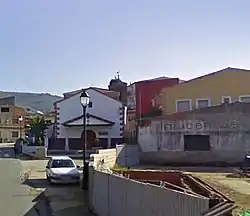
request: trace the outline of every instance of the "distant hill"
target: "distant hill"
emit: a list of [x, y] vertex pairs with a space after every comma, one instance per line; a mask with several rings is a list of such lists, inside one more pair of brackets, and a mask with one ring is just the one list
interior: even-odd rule
[[45, 93], [33, 93], [13, 92], [8, 92], [0, 91], [0, 98], [11, 96], [15, 96], [16, 105], [33, 109], [34, 110], [41, 111], [45, 113], [49, 112], [53, 110], [53, 103], [58, 100], [62, 98], [62, 97]]

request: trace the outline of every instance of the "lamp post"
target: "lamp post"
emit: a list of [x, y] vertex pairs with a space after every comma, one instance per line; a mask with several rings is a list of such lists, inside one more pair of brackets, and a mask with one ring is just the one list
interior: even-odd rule
[[18, 119], [19, 121], [19, 125], [20, 129], [19, 127], [20, 131], [20, 136], [19, 136], [21, 140], [22, 136], [22, 125], [23, 117], [21, 116], [20, 115]]
[[30, 130], [31, 128], [29, 124], [26, 124], [24, 128], [25, 128], [25, 137], [29, 144], [30, 136], [29, 137]]
[[83, 91], [80, 96], [80, 101], [83, 108], [83, 176], [82, 189], [86, 190], [88, 186], [88, 163], [86, 161], [86, 144], [87, 140], [86, 127], [86, 109], [89, 104], [90, 98], [87, 92]]

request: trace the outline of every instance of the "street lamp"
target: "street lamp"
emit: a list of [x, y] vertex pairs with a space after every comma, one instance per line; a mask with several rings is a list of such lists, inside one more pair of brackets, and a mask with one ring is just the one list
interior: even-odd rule
[[90, 100], [90, 98], [87, 92], [83, 91], [80, 96], [80, 102], [83, 108], [83, 176], [82, 189], [87, 189], [88, 185], [88, 163], [86, 161], [86, 144], [87, 140], [86, 127], [86, 109], [89, 104]]
[[20, 136], [19, 136], [21, 140], [22, 136], [22, 125], [23, 117], [22, 116], [18, 116], [20, 117], [18, 118], [20, 127], [19, 130], [20, 128]]

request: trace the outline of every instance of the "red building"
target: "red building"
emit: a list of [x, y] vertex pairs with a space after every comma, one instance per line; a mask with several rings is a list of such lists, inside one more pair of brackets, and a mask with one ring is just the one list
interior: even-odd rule
[[152, 111], [152, 99], [159, 94], [162, 88], [169, 87], [180, 83], [180, 82], [179, 78], [170, 78], [162, 77], [162, 78], [140, 81], [135, 83], [135, 88], [136, 112], [136, 116], [138, 117], [142, 117], [146, 115]]

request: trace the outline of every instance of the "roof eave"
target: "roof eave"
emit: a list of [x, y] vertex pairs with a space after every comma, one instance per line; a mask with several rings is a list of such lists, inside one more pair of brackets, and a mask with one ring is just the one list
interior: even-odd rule
[[[108, 123], [106, 124], [86, 124], [86, 126], [92, 126], [90, 127], [99, 126], [112, 126], [115, 124], [113, 123]], [[68, 127], [83, 127], [83, 124], [70, 125], [68, 124], [62, 124], [63, 126]]]

